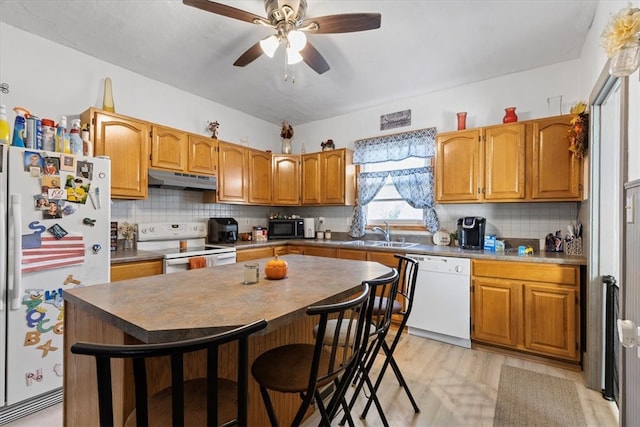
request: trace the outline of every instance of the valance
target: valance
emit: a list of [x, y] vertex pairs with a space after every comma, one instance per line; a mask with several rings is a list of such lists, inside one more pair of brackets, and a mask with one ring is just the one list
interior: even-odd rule
[[433, 127], [389, 135], [357, 140], [354, 144], [354, 164], [376, 163], [390, 161], [398, 161], [411, 157], [426, 158], [435, 156], [435, 144], [436, 128]]

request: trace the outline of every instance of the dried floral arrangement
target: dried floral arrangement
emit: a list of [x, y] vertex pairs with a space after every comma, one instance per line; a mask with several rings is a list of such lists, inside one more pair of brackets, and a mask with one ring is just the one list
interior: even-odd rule
[[570, 142], [569, 150], [574, 153], [576, 158], [583, 158], [587, 148], [588, 142], [588, 126], [589, 128], [587, 105], [582, 102], [578, 102], [575, 106], [571, 108], [570, 112], [573, 116], [570, 121], [571, 127], [568, 131], [568, 135], [567, 136]]
[[284, 122], [282, 124], [281, 133], [280, 137], [286, 139], [290, 139], [293, 137], [294, 131], [292, 126], [288, 122]]
[[125, 221], [118, 226], [118, 230], [123, 237], [124, 239], [129, 240], [134, 238], [136, 231], [136, 225], [134, 224], [129, 224], [129, 223]]
[[601, 41], [606, 53], [611, 58], [615, 53], [624, 48], [634, 46], [640, 43], [640, 8], [633, 8], [630, 3], [629, 6], [620, 10], [617, 14], [613, 15], [601, 34]]

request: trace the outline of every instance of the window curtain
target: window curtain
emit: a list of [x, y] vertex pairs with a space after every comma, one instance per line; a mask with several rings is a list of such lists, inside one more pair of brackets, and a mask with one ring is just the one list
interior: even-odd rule
[[[358, 195], [352, 218], [352, 223], [348, 234], [353, 237], [361, 237], [365, 235], [366, 219], [366, 205], [372, 201], [383, 186], [387, 176], [391, 175], [394, 185], [400, 194], [412, 207], [423, 210], [423, 221], [427, 230], [433, 232], [438, 231], [439, 223], [434, 207], [435, 203], [434, 190], [434, 176], [432, 167], [417, 168], [391, 171], [360, 173], [358, 177]], [[355, 141], [354, 164], [361, 164], [403, 160], [409, 157], [429, 158], [435, 156], [435, 128], [427, 128], [414, 131]]]

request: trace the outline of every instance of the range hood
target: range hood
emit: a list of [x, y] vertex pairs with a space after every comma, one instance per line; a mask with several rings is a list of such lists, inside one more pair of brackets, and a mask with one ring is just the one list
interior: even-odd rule
[[195, 190], [216, 190], [217, 182], [217, 178], [214, 176], [200, 175], [176, 172], [171, 172], [153, 169], [149, 169], [148, 172], [149, 177], [148, 184], [151, 187], [155, 187], [172, 189]]

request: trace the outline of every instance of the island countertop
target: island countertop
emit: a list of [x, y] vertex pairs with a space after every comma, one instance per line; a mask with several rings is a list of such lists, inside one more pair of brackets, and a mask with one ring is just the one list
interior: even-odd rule
[[269, 280], [264, 277], [264, 265], [269, 259], [256, 260], [260, 265], [260, 281], [252, 285], [243, 285], [244, 264], [240, 263], [192, 270], [181, 273], [153, 276], [73, 289], [64, 292], [65, 300], [105, 322], [146, 343], [164, 342], [212, 334], [263, 318], [268, 321], [267, 333], [289, 323], [296, 318], [303, 316], [308, 306], [339, 301], [355, 293], [362, 281], [376, 278], [389, 272], [390, 268], [375, 262], [357, 261], [298, 255], [287, 255], [280, 257], [288, 262], [289, 268], [287, 277], [281, 280]]

